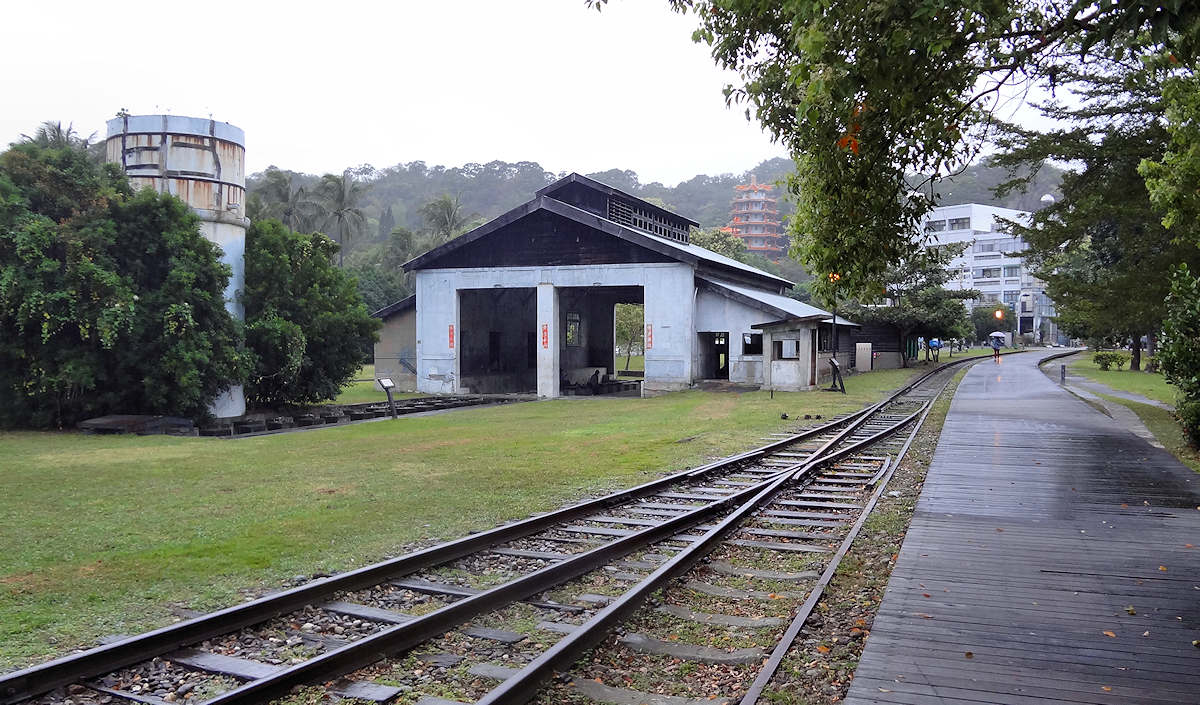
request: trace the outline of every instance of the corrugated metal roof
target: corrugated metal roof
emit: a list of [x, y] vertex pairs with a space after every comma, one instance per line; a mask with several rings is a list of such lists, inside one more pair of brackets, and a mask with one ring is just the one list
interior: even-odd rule
[[738, 297], [750, 300], [759, 304], [759, 308], [782, 319], [799, 319], [828, 320], [832, 314], [816, 307], [783, 295], [710, 277], [696, 277], [714, 288], [722, 289]]

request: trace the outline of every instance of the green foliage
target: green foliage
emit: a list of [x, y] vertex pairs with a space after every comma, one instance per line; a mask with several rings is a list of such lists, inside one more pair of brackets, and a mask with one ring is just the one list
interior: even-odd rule
[[[247, 284], [243, 295], [249, 334], [247, 343], [256, 361], [245, 391], [248, 402], [267, 405], [290, 403], [315, 403], [336, 397], [340, 389], [352, 380], [369, 345], [375, 341], [380, 322], [370, 317], [356, 290], [355, 280], [331, 261], [339, 246], [321, 233], [304, 234], [293, 232], [276, 220], [254, 222], [247, 233], [245, 263]], [[292, 363], [299, 357], [298, 368]]]
[[886, 287], [877, 294], [876, 300], [884, 295], [891, 300], [889, 305], [870, 306], [852, 305], [845, 315], [858, 322], [893, 326], [897, 330], [900, 349], [906, 349], [905, 340], [914, 335], [930, 338], [967, 338], [973, 329], [962, 301], [978, 297], [979, 290], [947, 290], [942, 287], [951, 275], [946, 265], [961, 252], [961, 247], [925, 248], [909, 259], [888, 270], [884, 276]]
[[430, 249], [445, 243], [462, 233], [475, 216], [467, 215], [459, 197], [452, 197], [448, 194], [443, 194], [423, 204], [418, 210], [424, 220], [425, 227], [430, 239], [429, 244]]
[[1101, 370], [1105, 371], [1109, 370], [1114, 366], [1119, 370], [1131, 359], [1123, 353], [1115, 351], [1100, 351], [1093, 354], [1093, 361]]
[[15, 146], [0, 156], [0, 425], [67, 426], [86, 418], [111, 413], [153, 413], [199, 417], [206, 414], [206, 406], [221, 390], [241, 381], [247, 368], [239, 329], [224, 307], [223, 293], [231, 272], [220, 261], [220, 249], [200, 235], [196, 218], [179, 199], [144, 189], [135, 194], [117, 167], [98, 164], [80, 145], [45, 147], [36, 142]]
[[1193, 444], [1200, 447], [1200, 278], [1193, 276], [1186, 265], [1182, 265], [1172, 274], [1171, 289], [1167, 299], [1167, 313], [1163, 327], [1163, 340], [1158, 356], [1164, 374], [1169, 382], [1178, 388], [1176, 414]]
[[689, 237], [689, 241], [694, 244], [730, 258], [740, 260], [747, 252], [745, 241], [736, 235], [728, 232], [724, 232], [719, 228], [707, 228], [705, 229], [693, 229]]
[[[1194, 59], [1200, 16], [1197, 4], [1148, 0], [1114, 3], [1019, 0], [845, 0], [832, 5], [825, 0], [798, 0], [781, 4], [747, 0], [669, 0], [676, 10], [695, 13], [700, 22], [693, 38], [710, 46], [717, 65], [739, 73], [740, 85], [726, 88], [727, 101], [747, 103], [760, 122], [788, 148], [798, 167], [788, 185], [798, 208], [791, 227], [795, 252], [810, 271], [818, 274], [812, 287], [827, 300], [832, 286], [824, 274], [838, 273], [842, 290], [870, 296], [885, 280], [889, 266], [916, 254], [923, 242], [918, 220], [935, 203], [934, 177], [966, 166], [979, 150], [1001, 88], [1030, 78], [1054, 86], [1061, 63], [1137, 36], [1156, 45], [1169, 44], [1185, 64]], [[935, 175], [914, 194], [907, 173]], [[597, 7], [606, 0], [588, 0]]]
[[331, 228], [339, 244], [338, 255], [338, 266], [342, 265], [346, 243], [365, 228], [366, 220], [365, 215], [358, 206], [366, 187], [354, 181], [354, 176], [351, 170], [347, 170], [340, 176], [326, 173], [322, 178], [317, 190], [316, 210], [324, 220], [325, 226]]
[[1200, 77], [1177, 77], [1167, 82], [1164, 91], [1169, 144], [1159, 163], [1148, 158], [1141, 166], [1154, 205], [1164, 214], [1163, 225], [1180, 240], [1200, 247], [1200, 191], [1195, 187], [1200, 181]]
[[[1010, 168], [1038, 167], [1048, 159], [1070, 163], [1073, 168], [1063, 176], [1061, 196], [1054, 204], [1036, 213], [1028, 226], [1012, 223], [1012, 230], [1030, 245], [1025, 258], [1047, 284], [1047, 294], [1055, 301], [1060, 329], [1077, 338], [1133, 340], [1133, 369], [1140, 368], [1140, 337], [1156, 332], [1162, 320], [1169, 279], [1163, 274], [1179, 262], [1200, 263], [1200, 250], [1174, 241], [1155, 209], [1139, 166], [1163, 153], [1169, 140], [1163, 125], [1162, 89], [1168, 72], [1150, 57], [1132, 61], [1119, 45], [1096, 51], [1087, 61], [1065, 66], [1059, 75], [1060, 84], [1074, 96], [1071, 107], [1052, 102], [1040, 107], [1046, 117], [1067, 123], [1070, 127], [1043, 133], [1008, 126], [1002, 145], [1009, 150], [995, 161]], [[1009, 184], [1024, 183], [1024, 177]]]
[[357, 279], [358, 291], [368, 311], [376, 311], [414, 293], [413, 273], [403, 271], [402, 265], [420, 253], [421, 244], [415, 234], [403, 227], [395, 227], [386, 241], [374, 244], [348, 256], [345, 270]]
[[626, 360], [624, 369], [629, 369], [629, 364], [635, 349], [640, 353], [643, 351], [644, 306], [640, 304], [617, 304], [614, 311], [615, 323], [615, 337], [618, 348], [623, 349]]
[[[1013, 323], [1015, 314], [1012, 308], [1005, 304], [999, 303], [991, 306], [977, 305], [971, 312], [970, 317], [972, 330], [975, 340], [987, 340], [991, 332], [1007, 332], [1015, 329]], [[1002, 312], [1002, 318], [996, 318], [996, 311]]]

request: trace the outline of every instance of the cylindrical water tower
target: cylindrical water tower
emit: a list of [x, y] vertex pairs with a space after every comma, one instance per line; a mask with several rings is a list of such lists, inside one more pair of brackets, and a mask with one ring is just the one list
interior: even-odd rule
[[[122, 115], [107, 122], [107, 159], [122, 166], [135, 188], [143, 187], [174, 195], [188, 204], [199, 217], [201, 234], [222, 248], [224, 262], [231, 267], [232, 275], [225, 293], [226, 308], [239, 320], [244, 319], [244, 309], [237, 297], [244, 284], [245, 233], [249, 222], [245, 215], [245, 133], [238, 127], [210, 119], [164, 115]], [[222, 393], [211, 405], [210, 410], [217, 417], [239, 416], [246, 412], [242, 386], [236, 386]]]

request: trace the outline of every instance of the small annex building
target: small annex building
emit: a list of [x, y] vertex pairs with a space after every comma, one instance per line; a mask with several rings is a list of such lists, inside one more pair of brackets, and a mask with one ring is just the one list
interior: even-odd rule
[[379, 332], [379, 339], [374, 346], [375, 378], [391, 378], [399, 391], [416, 391], [416, 296], [412, 295], [370, 314], [383, 322]]
[[416, 276], [415, 362], [417, 390], [428, 393], [534, 393], [543, 397], [560, 397], [563, 386], [615, 373], [615, 304], [644, 304], [644, 393], [679, 390], [707, 378], [762, 385], [778, 379], [775, 389], [802, 390], [819, 385], [818, 359], [821, 322], [829, 329], [830, 313], [785, 296], [792, 282], [690, 243], [688, 231], [698, 223], [579, 174], [571, 174], [537, 191], [532, 200], [404, 264]]

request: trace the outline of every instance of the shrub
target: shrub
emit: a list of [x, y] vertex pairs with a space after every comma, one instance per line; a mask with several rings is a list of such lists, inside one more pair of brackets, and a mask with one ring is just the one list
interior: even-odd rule
[[1123, 353], [1112, 351], [1102, 351], [1094, 354], [1093, 358], [1093, 362], [1099, 366], [1101, 370], [1109, 370], [1114, 365], [1120, 370], [1130, 359]]
[[1166, 380], [1178, 388], [1176, 411], [1176, 416], [1194, 445], [1200, 446], [1200, 279], [1192, 276], [1186, 265], [1181, 265], [1172, 275], [1171, 291], [1166, 300], [1166, 315], [1163, 326], [1164, 340], [1158, 355]]

